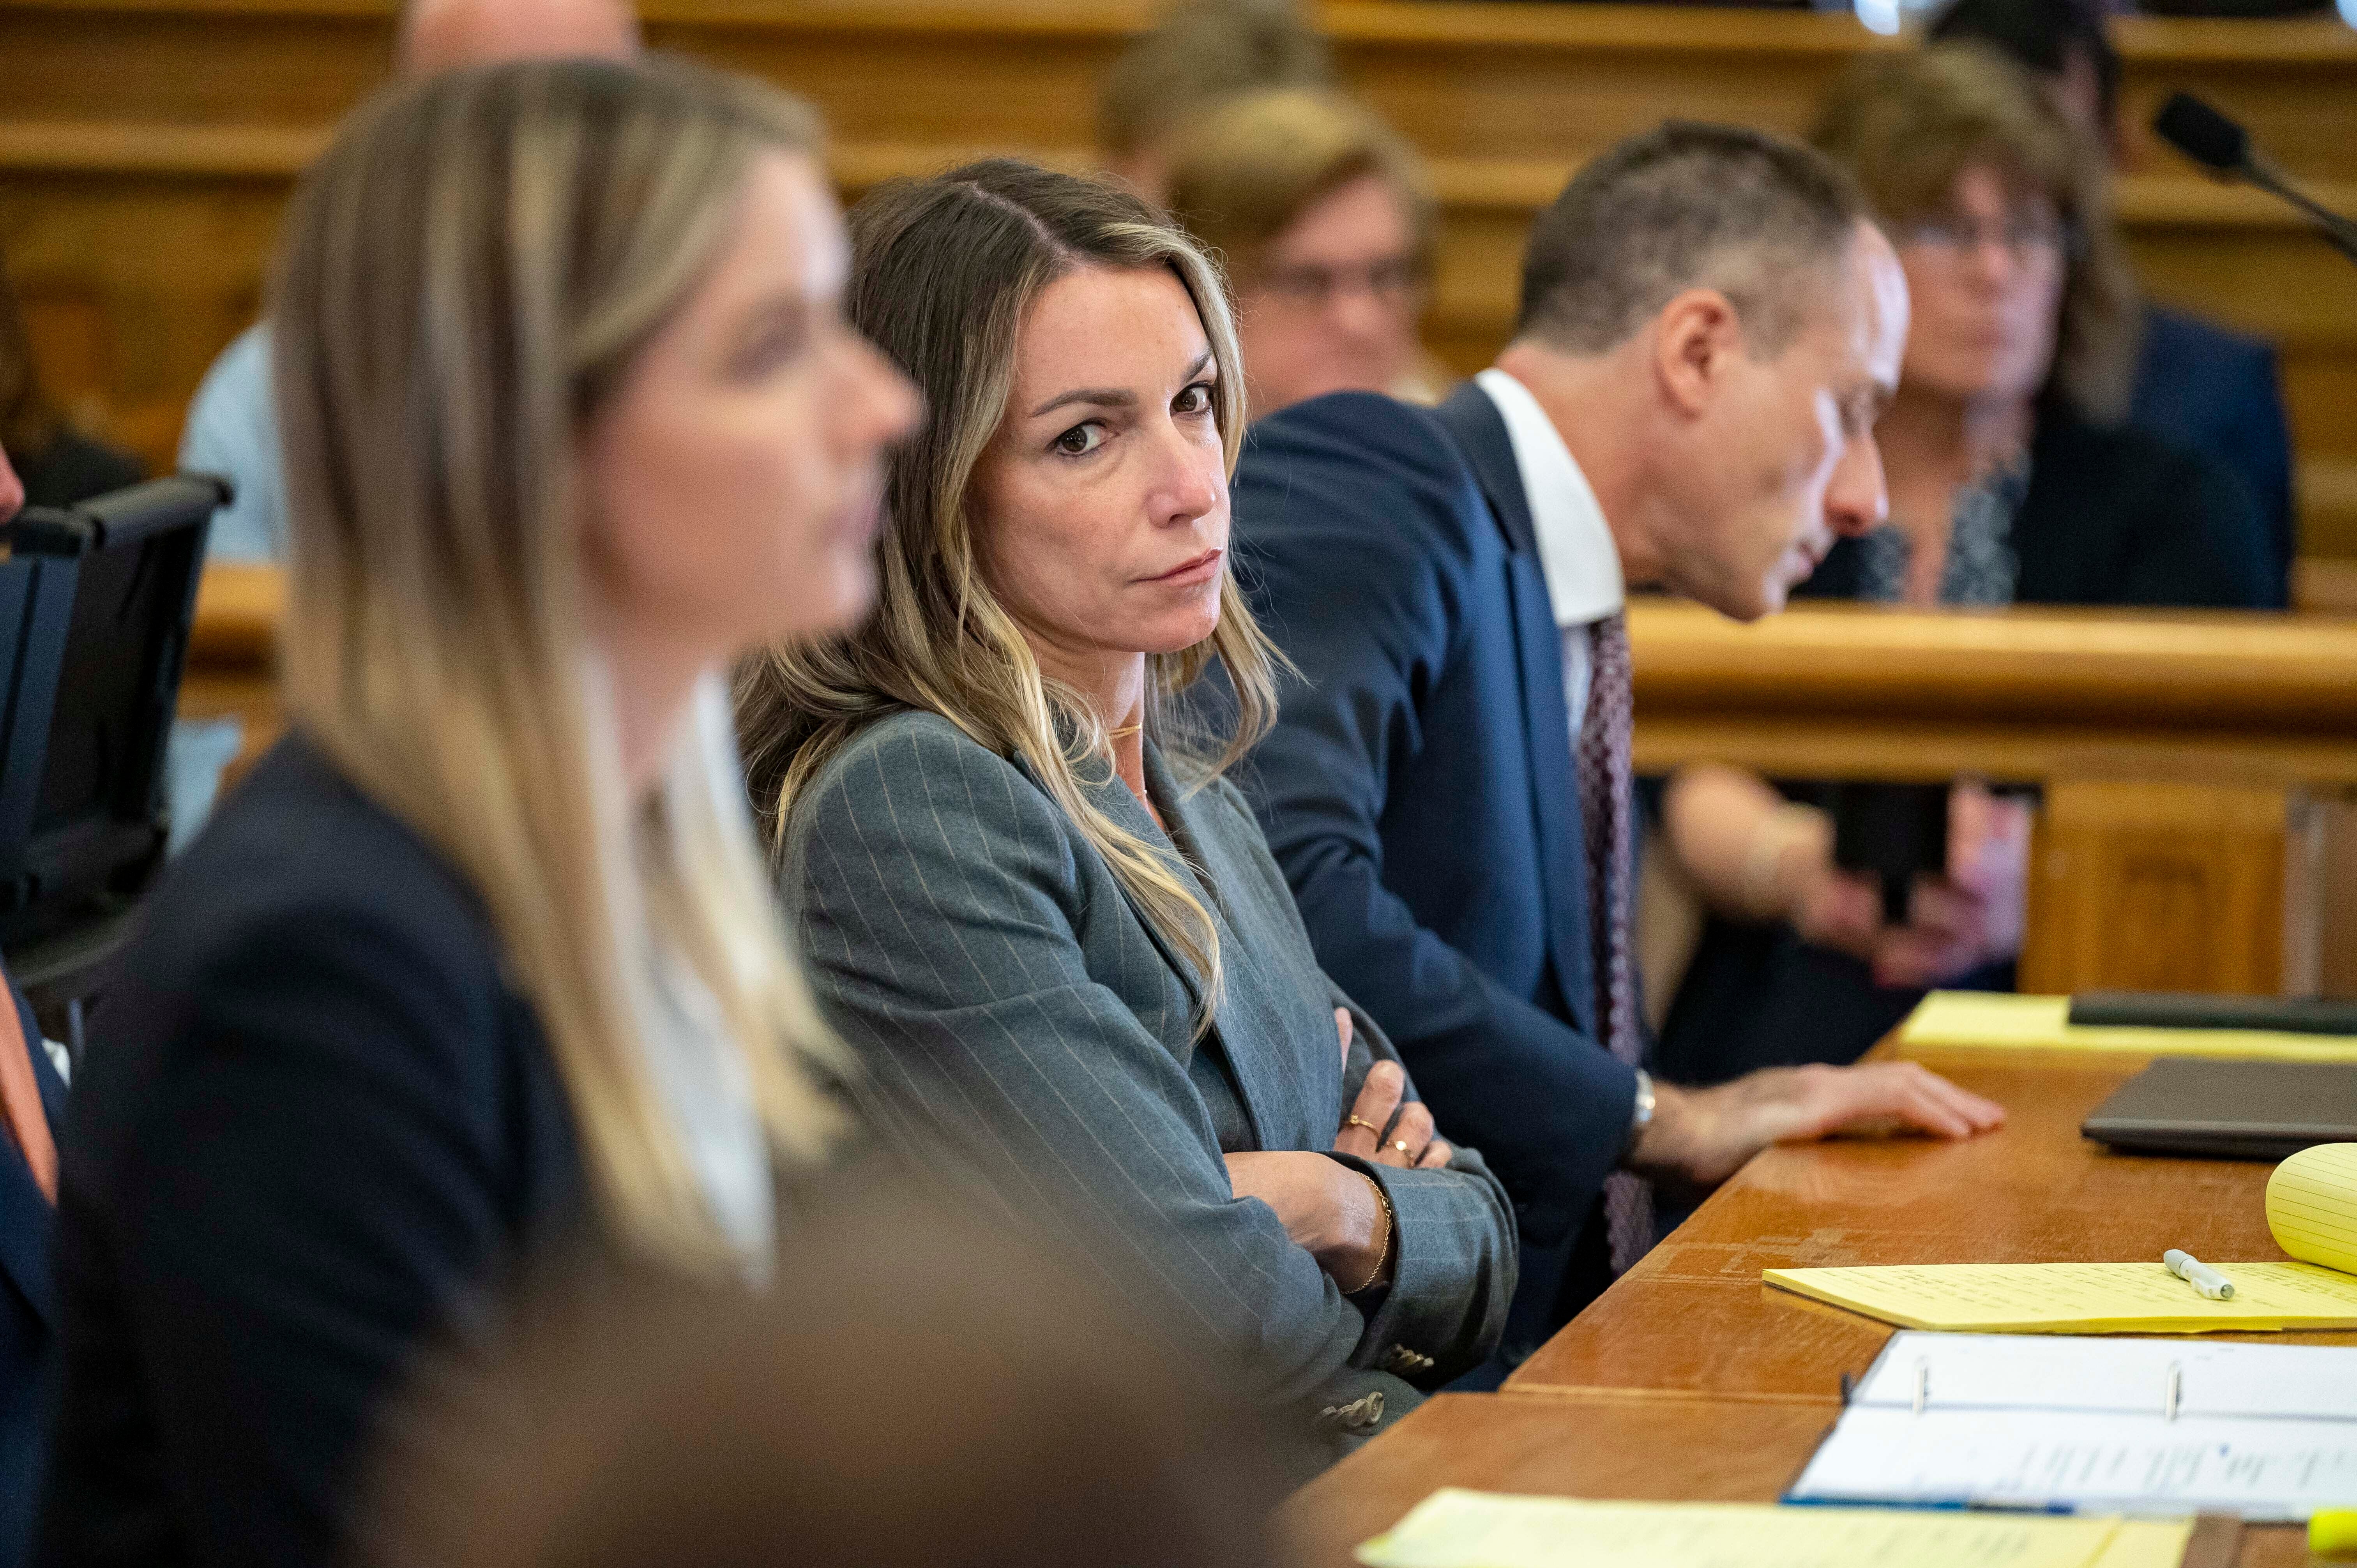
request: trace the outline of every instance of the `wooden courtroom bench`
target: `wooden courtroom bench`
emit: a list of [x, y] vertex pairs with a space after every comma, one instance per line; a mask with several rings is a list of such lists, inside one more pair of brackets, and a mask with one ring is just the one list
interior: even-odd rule
[[[2007, 1125], [1972, 1142], [1841, 1140], [1763, 1152], [1491, 1395], [1443, 1395], [1296, 1494], [1279, 1518], [1305, 1565], [1341, 1568], [1354, 1543], [1387, 1528], [1438, 1486], [1608, 1498], [1771, 1502], [1793, 1478], [1839, 1414], [1842, 1376], [1864, 1373], [1891, 1330], [1884, 1325], [1764, 1285], [1762, 1268], [1956, 1262], [2138, 1261], [2174, 1246], [2223, 1261], [2281, 1259], [2262, 1218], [2268, 1164], [2114, 1155], [2078, 1137], [2078, 1121], [2144, 1062], [2048, 1056], [1999, 1061], [1987, 1052], [1926, 1057], [1927, 1064], [2007, 1106]], [[2237, 1539], [2195, 1542], [2187, 1568], [2291, 1565], [2307, 1561], [2302, 1530], [2278, 1526], [2243, 1528]], [[2357, 1344], [2357, 1333], [2230, 1337], [2289, 1342]]]
[[[340, 114], [385, 75], [393, 0], [0, 0], [0, 49], [10, 88], [0, 106], [0, 239], [30, 306], [40, 360], [67, 401], [163, 465], [175, 447], [182, 408], [215, 351], [254, 316], [274, 226], [289, 183]], [[1429, 338], [1459, 371], [1484, 364], [1509, 332], [1523, 230], [1575, 166], [1609, 141], [1674, 113], [1801, 130], [1825, 82], [1859, 52], [1892, 47], [1839, 14], [1433, 0], [1330, 0], [1317, 8], [1345, 75], [1429, 154], [1445, 222]], [[834, 171], [849, 195], [892, 175], [926, 173], [979, 151], [1011, 151], [1086, 167], [1095, 86], [1105, 67], [1150, 16], [1149, 0], [640, 0], [651, 43], [770, 76], [814, 98], [834, 128]], [[2169, 155], [2146, 146], [2121, 188], [2136, 264], [2156, 294], [2278, 339], [2299, 453], [2309, 599], [2357, 607], [2357, 289], [2341, 261], [2264, 197], [2212, 186]], [[2198, 90], [2246, 120], [2263, 145], [2327, 200], [2357, 206], [2357, 140], [2347, 134], [2357, 78], [2357, 33], [2327, 17], [2269, 22], [2124, 18], [2118, 25], [2129, 113], [2140, 123], [2169, 91]]]

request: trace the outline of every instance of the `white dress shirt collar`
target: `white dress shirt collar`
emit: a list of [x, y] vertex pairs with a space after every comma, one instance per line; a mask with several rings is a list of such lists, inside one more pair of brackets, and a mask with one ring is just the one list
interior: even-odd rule
[[1591, 487], [1548, 415], [1527, 388], [1508, 373], [1491, 367], [1478, 373], [1475, 381], [1495, 404], [1505, 424], [1532, 515], [1542, 569], [1558, 628], [1590, 625], [1624, 608], [1626, 594], [1617, 547]]

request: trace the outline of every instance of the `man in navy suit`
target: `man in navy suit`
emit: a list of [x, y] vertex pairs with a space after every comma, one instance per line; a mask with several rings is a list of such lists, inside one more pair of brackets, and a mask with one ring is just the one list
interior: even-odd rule
[[1864, 532], [1887, 510], [1872, 424], [1895, 388], [1908, 315], [1903, 274], [1845, 176], [1814, 153], [1753, 132], [1675, 124], [1613, 148], [1579, 174], [1532, 229], [1517, 335], [1492, 368], [1436, 411], [1363, 392], [1312, 399], [1254, 426], [1234, 484], [1240, 562], [1272, 636], [1301, 668], [1247, 781], [1323, 964], [1400, 1047], [1441, 1124], [1484, 1151], [1516, 1202], [1524, 1244], [1523, 1278], [1495, 1378], [1651, 1244], [1648, 1176], [1706, 1187], [1765, 1146], [1872, 1120], [1960, 1137], [1996, 1123], [2002, 1111], [1910, 1064], [1769, 1070], [1707, 1090], [1652, 1083], [1643, 1071], [1631, 941], [1633, 844], [1624, 585], [1663, 583], [1746, 621], [1777, 609], [1840, 534]]
[[[1, 975], [10, 1006], [0, 1017], [0, 1566], [24, 1561], [38, 1492], [54, 1372], [54, 1310], [49, 1262], [56, 1185], [55, 1130], [63, 1114], [65, 1085], [45, 1050], [30, 1008]], [[22, 487], [0, 451], [0, 521], [14, 516], [23, 503]]]
[[[2211, 456], [2245, 487], [2266, 529], [2270, 547], [2269, 581], [2287, 586], [2297, 550], [2290, 440], [2273, 345], [2191, 315], [2147, 303], [2128, 423]], [[2108, 37], [2104, 10], [2093, 0], [1953, 0], [1927, 28], [1928, 41], [1975, 40], [2002, 51], [2047, 84], [2053, 102], [2116, 161], [2123, 141], [2117, 116], [2120, 60]]]

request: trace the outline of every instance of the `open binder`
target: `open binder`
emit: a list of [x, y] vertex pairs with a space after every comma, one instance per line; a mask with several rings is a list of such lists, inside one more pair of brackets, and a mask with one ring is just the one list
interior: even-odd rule
[[1984, 1507], [2157, 1517], [2220, 1512], [2255, 1521], [2305, 1520], [2317, 1509], [2357, 1506], [2357, 1348], [2177, 1340], [1900, 1332], [1891, 1337], [1828, 1437], [1786, 1494], [1792, 1502]]

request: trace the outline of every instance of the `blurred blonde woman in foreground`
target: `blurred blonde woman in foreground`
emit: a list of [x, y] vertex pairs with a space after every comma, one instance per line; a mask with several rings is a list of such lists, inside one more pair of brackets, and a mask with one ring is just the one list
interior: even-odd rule
[[420, 1344], [554, 1237], [587, 1233], [626, 1255], [698, 1278], [759, 1279], [777, 1268], [773, 1176], [825, 1156], [839, 1119], [821, 1084], [838, 1058], [779, 932], [740, 793], [720, 671], [748, 644], [845, 627], [869, 605], [880, 449], [916, 418], [913, 392], [842, 320], [846, 250], [809, 111], [766, 87], [682, 66], [570, 62], [485, 67], [391, 93], [353, 117], [294, 200], [270, 303], [294, 535], [285, 682], [294, 725], [156, 893], [103, 1015], [66, 1141], [60, 1223], [66, 1376], [43, 1549], [48, 1562], [325, 1563], [339, 1555], [356, 1453], [390, 1384]]

